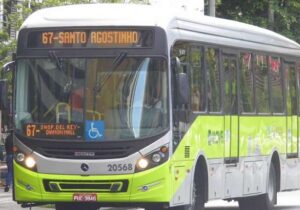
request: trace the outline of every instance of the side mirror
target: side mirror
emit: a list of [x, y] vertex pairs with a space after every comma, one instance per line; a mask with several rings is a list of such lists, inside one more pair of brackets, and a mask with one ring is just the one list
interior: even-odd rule
[[179, 67], [180, 69], [181, 64], [180, 59], [177, 57], [173, 57], [171, 60], [171, 68], [174, 70], [178, 69]]
[[9, 62], [3, 65], [3, 70], [2, 68], [3, 73], [7, 73], [8, 72], [16, 70], [15, 69], [15, 61], [10, 61], [12, 62]]
[[177, 105], [182, 106], [190, 103], [190, 88], [188, 76], [186, 73], [179, 73], [177, 74], [176, 75], [176, 101]]

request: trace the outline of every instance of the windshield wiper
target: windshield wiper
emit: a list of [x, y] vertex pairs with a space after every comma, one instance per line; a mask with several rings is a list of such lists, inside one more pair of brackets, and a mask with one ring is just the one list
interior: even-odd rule
[[111, 70], [106, 74], [101, 83], [101, 85], [99, 80], [100, 79], [96, 78], [96, 84], [94, 88], [94, 92], [98, 93], [99, 92], [100, 92], [103, 87], [110, 78], [111, 77], [113, 73], [126, 57], [127, 56], [127, 52], [120, 52], [120, 53], [113, 61], [113, 65]]
[[[63, 69], [62, 59], [60, 59], [57, 55], [55, 51], [49, 51], [49, 56], [50, 60], [54, 63], [59, 71], [63, 73], [64, 70]], [[69, 94], [72, 88], [73, 83], [72, 80], [69, 80], [65, 79], [65, 84], [63, 88], [63, 92]]]
[[56, 64], [57, 68], [61, 71], [63, 70], [62, 68], [62, 64], [61, 59], [58, 58], [55, 51], [49, 51], [49, 56], [50, 60]]
[[115, 57], [115, 58], [112, 63], [112, 67], [110, 71], [108, 71], [108, 72], [102, 80], [101, 81], [97, 75], [96, 78], [96, 84], [93, 89], [93, 102], [94, 100], [93, 107], [93, 111], [95, 111], [96, 107], [96, 95], [101, 91], [103, 87], [110, 78], [111, 77], [113, 73], [117, 68], [123, 61], [126, 57], [127, 56], [127, 52], [123, 52], [125, 51], [121, 52]]

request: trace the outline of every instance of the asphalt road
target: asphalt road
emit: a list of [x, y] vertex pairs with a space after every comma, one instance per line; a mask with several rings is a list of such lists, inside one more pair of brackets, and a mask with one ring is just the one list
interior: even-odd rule
[[[283, 192], [278, 194], [278, 204], [275, 208], [275, 210], [300, 210], [300, 191], [297, 191], [293, 192]], [[7, 193], [3, 193], [3, 187], [0, 187], [0, 210], [26, 210], [26, 209], [19, 207], [21, 206], [12, 201], [11, 196], [12, 196], [11, 192]], [[216, 201], [211, 201], [207, 204], [206, 205], [206, 209], [209, 210], [238, 210], [238, 204], [235, 202], [218, 201], [220, 200]], [[51, 208], [43, 207], [33, 207], [32, 210], [52, 210]], [[117, 208], [101, 208], [101, 210], [114, 210]], [[118, 210], [124, 210], [126, 209], [118, 208]]]

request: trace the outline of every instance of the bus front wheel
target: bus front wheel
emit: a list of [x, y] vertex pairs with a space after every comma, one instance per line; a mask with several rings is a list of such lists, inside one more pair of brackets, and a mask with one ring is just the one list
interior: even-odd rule
[[172, 210], [204, 210], [204, 202], [205, 204], [204, 195], [204, 188], [205, 190], [204, 180], [202, 176], [201, 175], [203, 175], [203, 173], [200, 173], [200, 175], [201, 176], [195, 176], [194, 181], [191, 198], [191, 204], [189, 205], [180, 206], [176, 207], [173, 207]]
[[184, 210], [204, 210], [204, 197], [203, 188], [201, 184], [200, 180], [194, 179], [194, 186], [192, 192], [192, 200], [191, 205], [185, 206]]

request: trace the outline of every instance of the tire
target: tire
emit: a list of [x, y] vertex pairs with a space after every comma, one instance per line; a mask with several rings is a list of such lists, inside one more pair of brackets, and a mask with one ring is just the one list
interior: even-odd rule
[[96, 210], [100, 208], [100, 207], [95, 206], [97, 205], [82, 203], [59, 203], [55, 204], [55, 209], [58, 210]]
[[270, 169], [269, 177], [268, 181], [267, 192], [268, 193], [258, 196], [256, 203], [257, 201], [257, 206], [259, 210], [270, 210], [274, 209], [274, 205], [276, 204], [277, 200], [277, 189], [276, 176], [276, 172], [275, 168], [273, 164], [271, 164]]
[[[205, 187], [204, 180], [202, 176], [198, 177], [195, 176], [194, 181], [192, 193], [191, 198], [192, 196], [191, 204], [189, 205], [180, 206], [172, 208], [172, 209], [179, 210], [204, 210], [204, 205], [205, 201], [204, 196]], [[201, 175], [203, 175], [203, 171], [202, 174], [200, 171]]]
[[204, 210], [204, 190], [203, 192], [204, 186], [202, 186], [200, 180], [198, 180], [194, 179], [194, 185], [192, 193], [192, 200], [191, 205], [185, 207], [185, 210]]
[[273, 162], [270, 167], [270, 170], [268, 180], [267, 193], [261, 195], [250, 197], [243, 198], [238, 201], [240, 210], [254, 210], [252, 209], [259, 210], [270, 210], [274, 209], [274, 205], [276, 204], [277, 200], [277, 187], [276, 176], [276, 172]]

